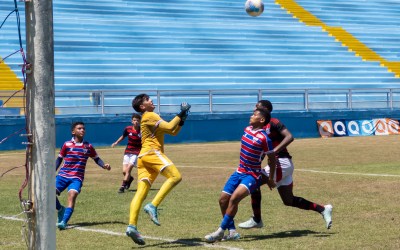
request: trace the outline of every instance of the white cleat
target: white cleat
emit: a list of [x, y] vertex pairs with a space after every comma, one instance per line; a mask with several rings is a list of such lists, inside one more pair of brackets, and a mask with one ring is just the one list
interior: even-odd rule
[[221, 241], [224, 237], [224, 233], [223, 230], [220, 234], [217, 230], [216, 232], [214, 232], [210, 234], [205, 236], [205, 239], [207, 243], [213, 243], [217, 241]]
[[223, 235], [222, 241], [233, 241], [238, 240], [240, 239], [240, 235], [239, 233], [235, 231], [236, 232], [230, 232], [228, 235], [224, 236]]
[[324, 206], [325, 208], [323, 212], [321, 213], [326, 223], [326, 228], [329, 229], [331, 228], [332, 224], [332, 214], [333, 206], [330, 204]]
[[243, 229], [260, 228], [262, 228], [264, 225], [262, 221], [262, 219], [259, 223], [255, 222], [254, 218], [252, 216], [249, 220], [239, 224], [238, 227], [242, 228]]

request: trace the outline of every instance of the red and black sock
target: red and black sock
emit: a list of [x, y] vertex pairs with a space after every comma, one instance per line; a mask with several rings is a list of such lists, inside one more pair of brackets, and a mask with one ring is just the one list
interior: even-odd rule
[[324, 211], [324, 206], [311, 202], [301, 197], [298, 197], [294, 196], [292, 206], [295, 207], [306, 210], [311, 210], [316, 211], [320, 213]]

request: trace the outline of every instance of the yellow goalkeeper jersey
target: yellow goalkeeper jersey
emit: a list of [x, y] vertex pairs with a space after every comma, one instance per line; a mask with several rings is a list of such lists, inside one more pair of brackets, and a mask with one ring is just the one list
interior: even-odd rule
[[158, 150], [164, 153], [164, 134], [177, 135], [181, 128], [182, 127], [178, 125], [181, 119], [177, 116], [175, 117], [169, 122], [164, 121], [159, 115], [153, 112], [146, 112], [142, 115], [141, 122], [141, 137], [142, 147], [139, 155], [143, 155], [152, 150]]

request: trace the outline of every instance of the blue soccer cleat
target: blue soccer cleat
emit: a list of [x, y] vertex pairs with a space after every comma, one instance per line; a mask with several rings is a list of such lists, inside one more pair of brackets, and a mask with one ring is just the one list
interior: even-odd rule
[[63, 222], [62, 221], [64, 216], [65, 208], [63, 205], [59, 211], [58, 209], [58, 219], [57, 223]]
[[67, 227], [67, 223], [63, 221], [59, 222], [61, 223], [57, 223], [57, 228], [58, 226], [59, 230], [65, 230]]
[[160, 226], [160, 222], [158, 220], [158, 216], [157, 207], [156, 207], [150, 203], [149, 203], [145, 205], [144, 210], [150, 217], [150, 218], [153, 222], [155, 224], [158, 226]]
[[136, 244], [141, 245], [145, 245], [145, 241], [144, 240], [140, 234], [135, 226], [130, 225], [127, 227], [126, 234], [126, 235], [132, 239]]

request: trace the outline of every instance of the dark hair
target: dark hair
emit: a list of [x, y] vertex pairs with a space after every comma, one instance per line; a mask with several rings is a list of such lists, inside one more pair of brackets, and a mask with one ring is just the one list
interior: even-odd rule
[[78, 122], [73, 122], [71, 126], [71, 131], [73, 131], [77, 125], [86, 125], [81, 121], [76, 121]]
[[265, 120], [264, 124], [262, 125], [265, 125], [269, 123], [271, 119], [271, 116], [269, 111], [265, 109], [259, 108], [257, 108], [254, 112], [258, 111]]
[[146, 94], [140, 94], [136, 96], [132, 101], [132, 106], [134, 110], [138, 112], [142, 112], [141, 108], [140, 110], [140, 105], [142, 105], [145, 100], [149, 98], [150, 97]]
[[131, 119], [135, 118], [139, 120], [141, 119], [141, 115], [137, 114], [138, 113], [133, 113]]
[[262, 107], [265, 108], [270, 112], [274, 111], [273, 110], [273, 107], [271, 102], [268, 100], [262, 100], [258, 101], [259, 105], [260, 103]]

